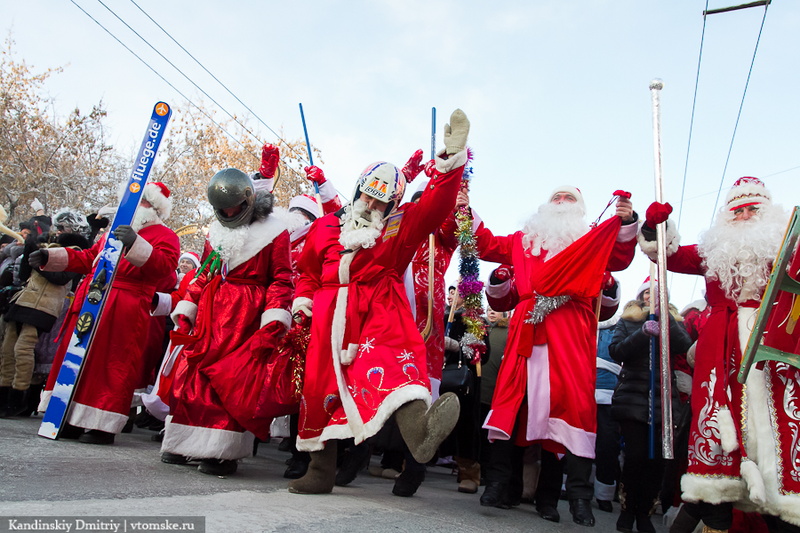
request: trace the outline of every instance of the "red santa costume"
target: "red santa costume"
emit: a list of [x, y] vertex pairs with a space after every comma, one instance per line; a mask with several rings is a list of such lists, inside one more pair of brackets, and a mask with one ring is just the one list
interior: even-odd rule
[[[797, 444], [800, 413], [798, 394], [798, 369], [781, 363], [768, 362], [761, 368], [752, 368], [744, 386], [737, 381], [743, 351], [747, 343], [774, 260], [780, 247], [788, 218], [783, 208], [772, 204], [771, 197], [761, 180], [745, 176], [735, 182], [712, 227], [703, 234], [698, 245], [678, 246], [678, 237], [667, 222], [667, 267], [670, 271], [705, 276], [707, 299], [711, 312], [697, 340], [691, 398], [693, 416], [689, 442], [688, 469], [681, 482], [683, 501], [716, 504], [733, 502], [742, 508], [776, 516], [800, 526], [800, 449]], [[639, 237], [643, 251], [655, 259], [654, 232], [645, 224]], [[751, 215], [740, 218], [745, 209]]]
[[[484, 260], [513, 265], [515, 283], [519, 296], [509, 328], [509, 337], [499, 372], [491, 410], [484, 425], [489, 431], [489, 440], [510, 438], [524, 399], [527, 394], [527, 420], [523, 438], [528, 441], [540, 441], [549, 451], [561, 453], [565, 448], [577, 456], [594, 459], [596, 430], [595, 392], [597, 318], [593, 302], [600, 293], [605, 271], [620, 271], [630, 265], [635, 249], [636, 224], [620, 227], [620, 216], [615, 216], [590, 231], [583, 218], [585, 210], [580, 192], [573, 187], [560, 187], [550, 198], [560, 193], [570, 193], [578, 202], [570, 204], [545, 203], [529, 221], [524, 230], [504, 237], [496, 237], [481, 223], [476, 233], [479, 255]], [[488, 287], [487, 294], [500, 298], [509, 292], [510, 281]]]
[[[120, 257], [115, 276], [102, 317], [88, 352], [70, 408], [68, 422], [73, 426], [115, 434], [120, 432], [128, 420], [133, 392], [141, 375], [144, 349], [151, 318], [149, 311], [158, 281], [174, 274], [179, 254], [179, 240], [174, 232], [162, 224], [162, 219], [168, 218], [171, 206], [168, 189], [161, 183], [148, 183], [142, 196], [152, 207], [139, 206], [132, 225], [138, 234], [132, 246]], [[43, 270], [90, 273], [98, 255], [103, 249], [108, 234], [104, 234], [92, 248], [82, 251], [60, 248], [52, 249]], [[75, 298], [62, 328], [62, 337], [39, 409], [43, 412], [46, 408], [78, 317], [78, 313], [89, 289], [90, 280], [87, 276], [77, 289]]]
[[[307, 355], [300, 415], [298, 450], [321, 451], [328, 440], [354, 438], [356, 444], [375, 434], [398, 408], [409, 402], [420, 399], [429, 405], [431, 400], [424, 343], [413, 319], [402, 281], [403, 273], [422, 242], [439, 227], [454, 207], [467, 154], [463, 150], [446, 160], [437, 157], [437, 170], [442, 173], [434, 178], [418, 204], [405, 203], [384, 221], [383, 214], [373, 211], [369, 226], [358, 229], [361, 218], [368, 210], [356, 201], [341, 212], [325, 216], [312, 225], [298, 266], [301, 273], [293, 308], [313, 308], [312, 335]], [[399, 175], [399, 170], [385, 162], [368, 166], [360, 181], [390, 167]]]
[[[261, 417], [262, 399], [268, 395], [275, 361], [271, 354], [292, 320], [288, 311], [292, 294], [289, 240], [285, 219], [272, 214], [272, 195], [265, 192], [254, 193], [254, 187], [249, 177], [236, 169], [227, 169], [215, 174], [209, 185], [209, 197], [218, 219], [210, 227], [204, 257], [216, 250], [221, 260], [221, 273], [214, 275], [204, 271], [187, 289], [186, 295], [173, 312], [173, 319], [185, 332], [187, 319], [193, 326], [193, 334], [172, 339], [185, 346], [175, 372], [170, 412], [166, 422], [162, 453], [208, 460], [234, 461], [252, 454], [254, 433], [264, 440], [268, 436], [269, 421]], [[243, 213], [241, 218], [229, 222], [215, 200], [214, 191], [229, 192], [232, 180], [239, 180], [249, 192], [242, 197], [255, 197], [252, 213]]]
[[[428, 376], [432, 381], [435, 397], [438, 393], [438, 385], [441, 381], [444, 361], [444, 330], [445, 300], [445, 274], [458, 244], [456, 233], [457, 228], [454, 214], [450, 213], [441, 226], [432, 233], [434, 248], [433, 278], [433, 294], [429, 295], [430, 255], [430, 237], [423, 241], [413, 258], [407, 273], [406, 289], [418, 329], [422, 332], [428, 325], [428, 311], [429, 301], [432, 302], [430, 333], [425, 340]], [[420, 191], [428, 185], [427, 181], [421, 184]]]

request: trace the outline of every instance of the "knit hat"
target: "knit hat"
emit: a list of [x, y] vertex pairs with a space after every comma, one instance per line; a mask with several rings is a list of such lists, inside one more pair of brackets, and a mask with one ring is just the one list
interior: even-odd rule
[[171, 192], [166, 185], [160, 182], [151, 182], [146, 185], [143, 194], [143, 198], [147, 200], [157, 212], [159, 217], [163, 220], [168, 219], [170, 215], [172, 206], [172, 201], [170, 197]]
[[729, 191], [726, 197], [726, 206], [731, 211], [744, 207], [761, 204], [771, 204], [771, 195], [762, 181], [754, 177], [746, 176], [737, 179]]
[[306, 194], [299, 195], [292, 198], [289, 203], [289, 208], [290, 212], [294, 208], [298, 208], [303, 210], [316, 219], [319, 213], [319, 208], [316, 200], [313, 196]]
[[193, 264], [195, 269], [200, 267], [201, 263], [198, 254], [191, 252], [184, 252], [179, 258], [179, 262], [182, 260], [188, 260]]
[[[644, 281], [640, 287], [638, 289], [636, 293], [636, 300], [642, 301], [642, 296], [645, 290], [649, 290], [650, 288], [650, 276], [648, 276]], [[657, 288], [657, 283], [656, 286]]]
[[555, 188], [550, 195], [548, 202], [552, 201], [554, 196], [559, 193], [565, 193], [570, 194], [575, 197], [577, 203], [581, 208], [581, 209], [585, 215], [586, 209], [583, 197], [581, 191], [577, 187], [565, 185]]

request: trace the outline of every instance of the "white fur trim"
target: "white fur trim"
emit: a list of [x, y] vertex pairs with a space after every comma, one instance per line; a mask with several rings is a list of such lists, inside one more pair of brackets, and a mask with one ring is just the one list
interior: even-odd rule
[[616, 484], [606, 484], [599, 481], [595, 478], [594, 485], [594, 494], [596, 499], [610, 501], [614, 499], [616, 491]]
[[254, 190], [257, 191], [263, 190], [271, 194], [274, 188], [274, 178], [269, 178], [253, 179], [256, 173], [252, 173], [250, 177], [253, 182]]
[[41, 271], [56, 272], [60, 272], [65, 270], [68, 264], [68, 253], [66, 248], [58, 247], [47, 249], [48, 257], [47, 263], [41, 267]]
[[722, 449], [727, 455], [739, 448], [739, 444], [737, 436], [737, 432], [734, 423], [731, 412], [728, 408], [722, 407], [717, 412], [717, 420], [720, 433], [720, 437]]
[[556, 187], [551, 193], [548, 199], [548, 204], [552, 201], [556, 194], [560, 193], [564, 193], [571, 194], [576, 200], [577, 205], [579, 205], [584, 216], [586, 212], [586, 208], [583, 196], [580, 190], [576, 187], [568, 185], [561, 185], [563, 186]]
[[196, 318], [197, 318], [198, 306], [194, 303], [187, 300], [181, 300], [176, 306], [171, 315], [173, 322], [177, 323], [177, 317], [180, 315], [184, 315], [190, 320], [192, 324], [195, 324]]
[[743, 459], [740, 467], [742, 477], [748, 487], [750, 500], [757, 505], [763, 505], [767, 502], [765, 485], [757, 466], [753, 461], [747, 459]]
[[[674, 225], [668, 220], [666, 224], [666, 252], [668, 257], [675, 253], [678, 249], [680, 245], [680, 236], [674, 228]], [[647, 241], [640, 230], [637, 235], [638, 244], [642, 252], [653, 261], [657, 261], [657, 252], [658, 248], [656, 239], [652, 241]]]
[[167, 316], [171, 314], [172, 308], [172, 298], [170, 294], [161, 292], [156, 292], [157, 302], [154, 309], [150, 311], [151, 316]]
[[52, 390], [43, 390], [40, 397], [40, 401], [36, 411], [43, 413], [47, 410], [51, 396], [52, 396]]
[[237, 460], [252, 455], [254, 436], [251, 432], [237, 432], [226, 430], [185, 425], [172, 422], [172, 416], [168, 416], [166, 420], [164, 440], [160, 451], [173, 453], [192, 458], [209, 458], [225, 460]]
[[268, 324], [276, 321], [281, 323], [288, 329], [291, 325], [291, 314], [283, 308], [272, 308], [264, 311], [261, 316], [260, 328]]
[[76, 426], [91, 430], [93, 429], [115, 434], [119, 434], [127, 422], [129, 417], [128, 415], [104, 410], [78, 403], [73, 401], [71, 405], [68, 420], [70, 424]]
[[172, 204], [172, 200], [164, 195], [160, 187], [152, 183], [147, 183], [143, 192], [143, 198], [149, 202], [156, 211], [162, 220], [167, 220], [171, 214]]
[[463, 150], [457, 153], [452, 155], [445, 160], [440, 157], [445, 154], [446, 149], [442, 149], [435, 157], [437, 172], [446, 173], [466, 164], [467, 160], [467, 151]]
[[214, 221], [210, 227], [208, 239], [210, 244], [214, 250], [219, 250], [222, 258], [227, 264], [229, 272], [252, 258], [273, 241], [279, 234], [287, 229], [286, 223], [283, 217], [271, 214], [266, 218], [238, 228], [225, 228], [218, 221]]
[[289, 203], [289, 209], [298, 208], [305, 210], [311, 215], [318, 218], [320, 214], [320, 206], [314, 198], [307, 194], [302, 194], [292, 198]]
[[151, 244], [139, 235], [138, 234], [133, 244], [125, 256], [125, 259], [135, 266], [140, 267], [144, 265], [152, 254], [153, 248]]
[[201, 264], [199, 260], [193, 253], [185, 252], [179, 257], [178, 261], [185, 260], [183, 259], [190, 261], [194, 266], [194, 268], [198, 268], [202, 265]]
[[296, 297], [293, 302], [291, 314], [294, 315], [301, 311], [301, 308], [305, 308], [310, 311], [314, 310], [313, 309], [313, 300], [309, 298], [305, 297]]
[[150, 393], [146, 394], [142, 394], [141, 399], [143, 404], [149, 413], [156, 418], [163, 421], [169, 413], [170, 408], [162, 400], [156, 393], [155, 389]]
[[713, 504], [717, 504], [725, 502], [736, 502], [745, 499], [747, 493], [744, 482], [739, 478], [735, 478], [720, 476], [701, 476], [693, 474], [684, 474], [681, 479], [682, 499], [689, 502], [699, 502], [701, 501]]
[[324, 183], [319, 186], [319, 190], [320, 198], [324, 204], [332, 200], [338, 196], [336, 189], [330, 181], [326, 180]]
[[373, 418], [365, 424], [357, 415], [360, 424], [353, 425], [350, 413], [347, 413], [350, 424], [343, 424], [328, 426], [324, 428], [320, 436], [312, 439], [297, 439], [297, 448], [301, 451], [318, 451], [324, 449], [324, 443], [329, 440], [341, 440], [354, 437], [356, 445], [374, 435], [383, 427], [388, 419], [398, 408], [407, 403], [416, 400], [423, 400], [429, 408], [431, 404], [431, 395], [429, 390], [421, 385], [407, 385], [401, 387], [388, 395], [380, 405]]
[[345, 351], [344, 349], [339, 353], [341, 354], [340, 359], [342, 365], [348, 365], [352, 363], [355, 359], [358, 354], [358, 344], [350, 343]]

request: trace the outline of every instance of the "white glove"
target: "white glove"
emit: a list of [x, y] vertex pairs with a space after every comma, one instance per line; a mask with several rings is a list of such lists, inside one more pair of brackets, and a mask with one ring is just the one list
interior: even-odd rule
[[36, 212], [41, 211], [39, 210], [44, 210], [44, 206], [43, 205], [38, 199], [39, 198], [34, 198], [34, 199], [30, 205], [31, 208]]
[[446, 154], [451, 155], [463, 151], [466, 145], [470, 127], [470, 123], [463, 111], [457, 108], [451, 115], [449, 124], [445, 124], [444, 133], [444, 142], [446, 149]]
[[675, 371], [676, 384], [677, 390], [685, 394], [691, 394], [692, 382], [692, 376], [682, 371]]
[[292, 306], [292, 316], [297, 323], [301, 323], [312, 316], [312, 311], [313, 301], [308, 298], [302, 297], [294, 299]]
[[445, 350], [452, 352], [458, 352], [460, 349], [460, 345], [458, 341], [454, 339], [449, 337], [444, 337], [445, 345]]

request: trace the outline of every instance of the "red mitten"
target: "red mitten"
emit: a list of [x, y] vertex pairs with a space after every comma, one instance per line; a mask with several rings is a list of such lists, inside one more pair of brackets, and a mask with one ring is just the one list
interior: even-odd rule
[[402, 172], [406, 179], [407, 183], [411, 183], [418, 175], [422, 171], [424, 167], [421, 163], [423, 156], [423, 150], [417, 149], [402, 168]]
[[613, 276], [610, 271], [605, 271], [603, 277], [602, 285], [601, 286], [602, 290], [608, 289], [614, 286], [615, 280]]
[[493, 271], [490, 276], [490, 283], [496, 285], [507, 281], [513, 277], [513, 268], [509, 265], [502, 265]]
[[649, 227], [654, 229], [659, 223], [666, 221], [673, 210], [672, 206], [668, 203], [653, 202], [647, 209], [646, 214], [646, 225]]
[[265, 144], [262, 149], [261, 164], [259, 170], [259, 172], [264, 179], [273, 179], [279, 163], [280, 158], [279, 154], [279, 150], [277, 146], [270, 144]]
[[184, 315], [178, 315], [175, 323], [177, 327], [177, 332], [188, 335], [193, 330], [193, 325], [189, 318]]
[[325, 177], [324, 173], [322, 169], [316, 166], [307, 166], [303, 168], [306, 173], [307, 180], [316, 183], [319, 187], [327, 181]]
[[261, 328], [252, 336], [249, 344], [250, 352], [255, 355], [261, 355], [276, 348], [281, 338], [286, 334], [287, 330], [286, 326], [282, 322], [275, 321], [267, 324]]
[[430, 178], [434, 177], [436, 172], [436, 163], [434, 159], [430, 160], [424, 165], [423, 170], [426, 176]]

